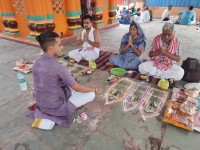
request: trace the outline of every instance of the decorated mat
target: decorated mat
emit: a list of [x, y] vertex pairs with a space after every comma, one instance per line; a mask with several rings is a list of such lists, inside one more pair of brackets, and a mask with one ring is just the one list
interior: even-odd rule
[[[100, 53], [99, 58], [95, 61], [97, 65], [97, 69], [104, 70], [109, 72], [113, 67], [114, 66], [106, 66], [106, 63], [109, 62], [109, 58], [112, 56], [116, 55], [116, 53], [108, 52], [104, 51], [100, 51]], [[145, 79], [145, 80], [141, 78], [141, 74], [136, 70], [135, 70], [131, 73], [127, 73], [125, 76], [129, 78], [131, 78], [142, 81], [147, 81], [149, 83], [153, 84], [157, 84], [159, 80], [160, 79], [157, 79], [152, 77], [148, 77], [148, 80]], [[88, 62], [87, 61], [83, 61], [81, 60], [78, 64], [86, 66], [88, 66]], [[66, 60], [69, 60], [69, 57], [68, 56], [63, 58]]]

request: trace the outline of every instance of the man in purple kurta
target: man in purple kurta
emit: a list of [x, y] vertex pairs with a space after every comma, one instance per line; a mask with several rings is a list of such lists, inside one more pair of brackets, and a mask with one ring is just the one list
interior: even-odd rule
[[63, 66], [57, 62], [56, 57], [58, 57], [62, 51], [63, 47], [60, 39], [58, 35], [54, 32], [46, 31], [36, 38], [40, 44], [40, 45], [44, 52], [44, 54], [37, 58], [34, 64], [32, 69], [34, 85], [34, 96], [36, 100], [37, 104], [35, 111], [28, 116], [35, 119], [38, 118], [47, 119], [52, 121], [64, 127], [69, 127], [70, 123], [71, 123], [70, 116], [75, 110], [76, 108], [81, 106], [93, 100], [95, 96], [94, 92], [99, 94], [102, 92], [101, 89], [94, 87], [87, 87], [79, 84], [75, 80], [71, 75], [69, 71]]

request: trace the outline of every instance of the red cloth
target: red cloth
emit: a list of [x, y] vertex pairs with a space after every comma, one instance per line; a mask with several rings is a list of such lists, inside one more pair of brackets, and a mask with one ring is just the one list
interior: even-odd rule
[[[160, 55], [153, 57], [150, 59], [153, 60], [154, 64], [154, 66], [155, 66], [162, 71], [165, 71], [169, 69], [169, 67], [170, 69], [172, 65], [172, 61], [169, 57], [165, 56]], [[176, 53], [179, 47], [180, 43], [179, 39], [177, 37], [173, 36], [171, 40], [167, 50], [168, 50], [169, 53], [174, 54]], [[155, 37], [153, 42], [152, 45], [152, 51], [155, 52], [159, 50], [163, 45], [162, 40], [162, 34], [159, 35]], [[163, 56], [163, 61], [162, 59]]]
[[37, 104], [35, 103], [30, 106], [28, 106], [28, 109], [31, 111], [35, 110], [37, 106]]

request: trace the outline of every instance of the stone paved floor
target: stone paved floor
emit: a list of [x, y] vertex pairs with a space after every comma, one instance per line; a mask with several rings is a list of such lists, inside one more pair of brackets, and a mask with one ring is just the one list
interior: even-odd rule
[[[164, 150], [199, 150], [200, 133], [196, 132], [189, 132], [167, 124], [162, 122], [163, 110], [159, 116], [145, 121], [142, 120], [141, 115], [138, 111], [133, 111], [126, 113], [122, 111], [122, 103], [120, 102], [110, 105], [104, 105], [105, 101], [105, 96], [97, 96], [95, 100], [75, 112], [74, 117], [85, 111], [89, 115], [90, 119], [89, 122], [82, 124], [74, 124], [68, 128], [63, 128], [57, 125], [50, 131], [45, 131], [31, 128], [32, 120], [25, 117], [28, 112], [27, 107], [34, 102], [32, 95], [32, 89], [33, 83], [31, 73], [26, 75], [25, 76], [28, 86], [28, 92], [21, 92], [17, 82], [17, 73], [12, 70], [15, 65], [15, 61], [21, 58], [31, 61], [35, 59], [42, 51], [38, 48], [29, 46], [1, 39], [0, 40], [0, 123], [0, 149], [11, 150], [86, 150]], [[176, 26], [176, 33], [182, 41], [182, 55], [183, 59], [190, 57], [200, 58], [199, 48], [200, 30], [196, 30], [196, 27], [182, 26]], [[121, 25], [119, 27], [107, 31], [101, 32], [101, 49], [107, 51], [118, 52], [121, 38], [128, 30], [129, 26]], [[145, 59], [149, 51], [152, 40], [157, 34], [161, 33], [162, 24], [159, 20], [142, 25], [147, 37], [147, 48], [144, 55]], [[109, 73], [99, 70], [97, 70], [93, 75], [84, 77], [77, 79], [84, 84], [95, 84], [103, 88], [104, 92], [110, 87], [104, 84], [105, 79], [109, 76]], [[63, 42], [65, 55], [66, 54], [77, 47], [72, 40], [68, 42]]]

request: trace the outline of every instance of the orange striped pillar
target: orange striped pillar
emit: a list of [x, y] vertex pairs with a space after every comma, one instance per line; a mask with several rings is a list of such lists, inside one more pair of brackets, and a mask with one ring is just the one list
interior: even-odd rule
[[2, 17], [2, 22], [5, 28], [4, 31], [5, 34], [9, 36], [19, 36], [19, 33], [18, 26], [17, 22], [15, 18], [14, 11], [13, 7], [11, 3], [11, 0], [0, 0], [0, 14]]
[[95, 6], [93, 10], [94, 10], [94, 22], [101, 22], [103, 17], [103, 8], [104, 10], [103, 5], [103, 0], [96, 0], [95, 2]]
[[52, 5], [52, 0], [42, 0], [44, 1], [40, 1], [43, 2], [42, 5], [42, 6], [44, 10], [46, 15], [46, 20], [45, 18], [46, 22], [46, 30], [50, 31], [54, 31], [55, 27], [54, 20], [53, 22], [54, 16]]
[[119, 22], [118, 21], [116, 18], [117, 3], [117, 0], [109, 0], [109, 15], [108, 13], [109, 17], [109, 22], [110, 24], [115, 23]]
[[68, 26], [68, 30], [67, 34], [70, 35], [74, 35], [80, 33], [81, 29], [80, 31], [82, 21], [80, 17], [82, 13], [81, 8], [80, 0], [72, 0], [74, 1], [69, 0], [65, 0], [64, 2], [66, 11], [67, 21]]
[[103, 16], [104, 4], [104, 0], [92, 0], [91, 3], [91, 5], [93, 8], [92, 7], [93, 13], [94, 27], [97, 28], [101, 28], [105, 26], [105, 22], [102, 21]]
[[3, 16], [2, 18], [3, 10], [2, 1], [0, 0], [0, 31], [4, 31], [5, 29], [4, 25], [3, 24]]
[[4, 31], [4, 26], [2, 22], [3, 22], [2, 16], [0, 14], [0, 32]]
[[30, 40], [35, 40], [35, 36], [39, 35], [40, 33], [48, 30], [52, 31], [55, 29], [55, 25], [53, 22], [54, 17], [52, 7], [51, 0], [42, 0], [38, 1], [34, 0], [24, 0], [24, 5], [25, 9], [26, 19], [29, 20], [29, 24], [28, 26], [31, 31], [29, 36], [27, 38]]

